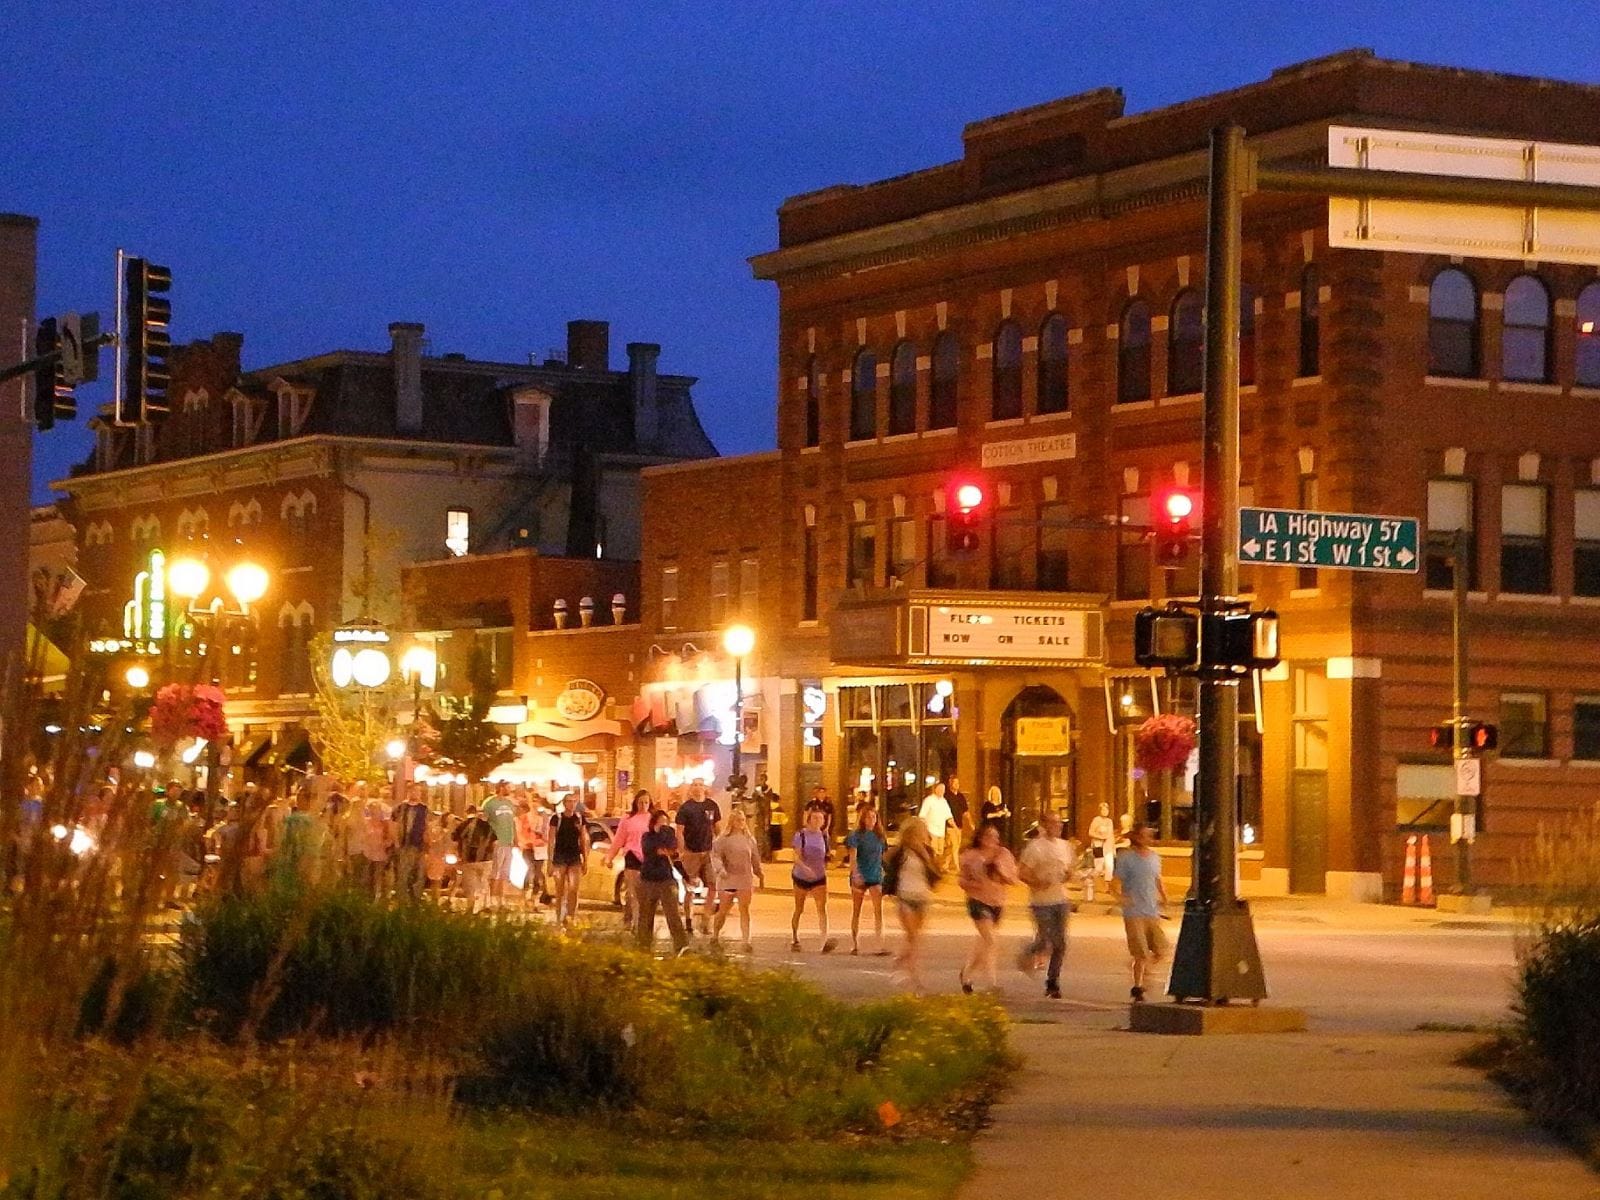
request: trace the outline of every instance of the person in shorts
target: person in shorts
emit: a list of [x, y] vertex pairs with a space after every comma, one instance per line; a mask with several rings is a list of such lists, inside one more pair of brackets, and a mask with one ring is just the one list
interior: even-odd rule
[[877, 947], [875, 954], [882, 956], [888, 953], [883, 944], [884, 855], [887, 848], [878, 811], [874, 806], [858, 808], [857, 827], [846, 836], [844, 843], [847, 853], [852, 902], [851, 935], [853, 955], [859, 955], [859, 929], [863, 905], [871, 901]]
[[729, 814], [726, 831], [717, 838], [713, 847], [714, 867], [719, 889], [718, 907], [713, 927], [713, 936], [719, 939], [730, 909], [738, 905], [742, 948], [748, 953], [751, 949], [751, 905], [755, 887], [764, 881], [759, 845], [750, 832], [748, 816], [736, 807]]
[[837, 943], [828, 934], [826, 865], [829, 846], [824, 830], [824, 814], [809, 807], [805, 814], [805, 825], [793, 838], [794, 860], [792, 872], [794, 907], [791, 925], [792, 932], [791, 951], [800, 951], [799, 927], [802, 914], [808, 899], [816, 909], [823, 954], [831, 952]]
[[1151, 845], [1152, 835], [1149, 826], [1137, 825], [1128, 831], [1129, 847], [1116, 855], [1112, 887], [1121, 898], [1132, 980], [1131, 999], [1136, 1003], [1144, 1001], [1146, 980], [1150, 968], [1163, 958], [1167, 950], [1167, 938], [1162, 925], [1162, 908], [1167, 899], [1161, 875], [1161, 859]]
[[1002, 845], [999, 828], [991, 823], [979, 827], [971, 847], [961, 854], [958, 881], [967, 898], [967, 909], [977, 935], [971, 952], [959, 975], [962, 991], [971, 994], [975, 974], [982, 971], [991, 990], [996, 988], [996, 937], [1008, 886], [1017, 881], [1016, 863], [1009, 850]]
[[[716, 801], [705, 794], [703, 785], [695, 783], [690, 785], [688, 797], [679, 808], [675, 817], [681, 840], [679, 856], [684, 888], [683, 912], [685, 928], [709, 934], [716, 899], [715, 877], [711, 852], [722, 822], [722, 812]], [[695, 881], [703, 883], [705, 889], [702, 901], [700, 921], [697, 928], [693, 917]]]
[[550, 822], [550, 859], [556, 908], [555, 917], [559, 925], [569, 924], [577, 913], [581, 877], [586, 872], [590, 841], [586, 819], [579, 810], [577, 792], [569, 791], [562, 796], [560, 810]]
[[926, 922], [928, 905], [940, 876], [927, 827], [918, 816], [908, 817], [901, 827], [899, 845], [886, 857], [883, 889], [896, 898], [898, 915], [905, 935], [902, 951], [896, 958], [896, 965], [914, 991], [922, 992], [923, 984], [920, 971], [922, 937]]
[[512, 860], [517, 848], [516, 811], [509, 794], [509, 784], [500, 783], [493, 794], [486, 798], [482, 807], [482, 814], [493, 830], [495, 838], [488, 885], [491, 905], [498, 907], [502, 904], [505, 886], [511, 876]]

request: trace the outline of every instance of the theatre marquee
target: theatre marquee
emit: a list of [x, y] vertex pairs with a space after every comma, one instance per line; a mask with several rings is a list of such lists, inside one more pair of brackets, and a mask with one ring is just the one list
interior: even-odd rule
[[830, 642], [834, 662], [842, 664], [892, 666], [953, 666], [1008, 665], [1075, 666], [1104, 663], [1104, 604], [1099, 596], [1053, 596], [1048, 600], [1008, 593], [962, 593], [907, 591], [845, 598], [835, 612]]

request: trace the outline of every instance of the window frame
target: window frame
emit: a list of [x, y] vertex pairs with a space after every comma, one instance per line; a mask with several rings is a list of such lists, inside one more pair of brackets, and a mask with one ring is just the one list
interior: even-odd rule
[[942, 512], [930, 514], [926, 522], [927, 538], [927, 553], [925, 557], [925, 574], [926, 586], [930, 588], [956, 588], [959, 584], [959, 569], [948, 549], [948, 515]]
[[1041, 503], [1038, 512], [1038, 535], [1035, 548], [1035, 591], [1066, 592], [1072, 590], [1070, 529], [1064, 524], [1052, 524], [1057, 519], [1064, 521], [1070, 518], [1070, 506], [1060, 499]]
[[[1451, 570], [1446, 560], [1454, 555], [1455, 528], [1435, 528], [1432, 519], [1432, 497], [1425, 491], [1425, 531], [1423, 551], [1423, 584], [1426, 590], [1453, 590], [1453, 576], [1444, 577]], [[1470, 591], [1479, 588], [1479, 560], [1477, 530], [1478, 489], [1474, 480], [1457, 476], [1442, 476], [1428, 479], [1425, 486], [1430, 491], [1434, 485], [1458, 485], [1466, 488], [1467, 545], [1465, 551], [1468, 565], [1467, 586]]]
[[1313, 378], [1321, 374], [1320, 334], [1320, 274], [1317, 263], [1307, 263], [1301, 274], [1297, 378]]
[[[1583, 597], [1600, 597], [1600, 486], [1582, 486], [1573, 488], [1573, 534], [1572, 595]], [[1597, 520], [1594, 524], [1596, 536], [1584, 537], [1585, 524], [1579, 511], [1579, 496], [1594, 497]]]
[[853, 362], [851, 382], [849, 440], [854, 442], [873, 441], [878, 435], [877, 392], [877, 357], [870, 347], [863, 347], [858, 352]]
[[1252, 284], [1240, 282], [1239, 336], [1238, 354], [1239, 370], [1239, 387], [1255, 386], [1257, 380], [1257, 363], [1258, 349], [1256, 305], [1257, 291]]
[[[1549, 692], [1536, 690], [1522, 691], [1501, 691], [1498, 698], [1499, 756], [1504, 759], [1541, 760], [1550, 758], [1550, 713]], [[1507, 702], [1533, 701], [1542, 712], [1540, 720], [1529, 727], [1537, 731], [1538, 745], [1524, 748], [1518, 744], [1519, 726], [1517, 722], [1507, 720]]]
[[[471, 551], [472, 510], [466, 507], [452, 506], [446, 509], [445, 548], [451, 557], [467, 557]], [[455, 526], [459, 516], [461, 528], [459, 537]]]
[[1065, 317], [1060, 312], [1052, 312], [1046, 316], [1039, 329], [1036, 368], [1035, 412], [1040, 415], [1070, 412], [1069, 349], [1069, 327]]
[[[845, 583], [847, 588], [861, 587], [867, 589], [876, 587], [878, 578], [877, 563], [877, 522], [872, 519], [850, 522], [847, 530], [845, 568]], [[861, 549], [864, 545], [868, 550], [867, 561], [863, 562]]]
[[[1460, 266], [1448, 265], [1436, 272], [1429, 283], [1427, 340], [1427, 375], [1441, 378], [1480, 378], [1482, 371], [1481, 336], [1481, 292], [1475, 278]], [[1435, 310], [1441, 282], [1448, 278], [1460, 278], [1469, 289], [1472, 311], [1470, 317], [1441, 315]], [[1466, 362], [1461, 364], [1446, 360], [1461, 348], [1466, 350]], [[1451, 347], [1450, 340], [1465, 334], [1465, 347]]]
[[802, 561], [801, 622], [814, 622], [818, 619], [819, 601], [819, 551], [817, 529], [813, 524], [803, 525]]
[[934, 342], [930, 358], [930, 392], [927, 428], [931, 430], [957, 427], [959, 419], [959, 385], [961, 358], [961, 344], [955, 334], [947, 330], [941, 332]]
[[[1573, 696], [1572, 734], [1572, 749], [1571, 758], [1581, 761], [1600, 761], [1600, 694], [1579, 693]], [[1589, 720], [1591, 741], [1589, 745], [1580, 748], [1580, 709], [1588, 709], [1593, 711], [1593, 717]]]
[[[1169, 311], [1167, 381], [1166, 392], [1168, 396], [1190, 395], [1202, 392], [1204, 384], [1204, 303], [1198, 289], [1184, 288], [1175, 297]], [[1194, 315], [1191, 322], [1179, 319], [1191, 311]]]
[[665, 563], [660, 567], [661, 581], [660, 603], [661, 611], [661, 628], [665, 631], [675, 630], [680, 627], [678, 621], [680, 598], [681, 575], [679, 563]]
[[810, 355], [807, 360], [805, 377], [806, 381], [804, 401], [803, 424], [803, 445], [807, 448], [820, 446], [821, 436], [821, 373], [816, 355]]
[[895, 347], [891, 355], [889, 408], [887, 434], [891, 436], [916, 432], [917, 373], [915, 345], [908, 339], [902, 339]]
[[[1519, 481], [1503, 483], [1501, 489], [1500, 568], [1499, 590], [1502, 594], [1525, 595], [1549, 595], [1553, 590], [1552, 536], [1551, 529], [1551, 488], [1544, 483]], [[1542, 531], [1539, 535], [1507, 534], [1505, 507], [1509, 494], [1519, 492], [1538, 492]], [[1508, 577], [1525, 569], [1528, 564], [1513, 557], [1519, 552], [1531, 563], [1533, 553], [1538, 555], [1538, 575], [1532, 578], [1524, 576], [1517, 582], [1533, 582], [1540, 586], [1508, 586]]]
[[[1533, 272], [1525, 272], [1510, 280], [1503, 294], [1500, 376], [1503, 381], [1546, 384], [1553, 380], [1552, 303], [1550, 288], [1540, 276]], [[1512, 290], [1525, 283], [1536, 289], [1543, 306], [1542, 320], [1534, 322], [1511, 320]], [[1538, 369], [1531, 373], [1512, 373], [1511, 356], [1524, 342], [1537, 346]]]
[[729, 603], [731, 582], [731, 572], [729, 560], [725, 557], [720, 557], [713, 560], [709, 567], [707, 583], [709, 600], [708, 619], [712, 628], [719, 628], [729, 619], [730, 609]]
[[[1574, 386], [1600, 389], [1600, 281], [1594, 281], [1580, 290], [1575, 300], [1574, 329]], [[1586, 317], [1586, 297], [1590, 298]], [[1586, 332], [1584, 328], [1586, 320], [1590, 328]]]
[[1030, 556], [1033, 529], [1026, 510], [1017, 504], [993, 509], [990, 524], [989, 586], [991, 590], [1019, 591], [1028, 590], [1027, 563]]
[[[1153, 557], [1150, 539], [1144, 527], [1151, 523], [1153, 497], [1149, 491], [1123, 494], [1118, 501], [1119, 530], [1116, 558], [1115, 595], [1118, 600], [1148, 600], [1152, 597]], [[1142, 527], [1136, 531], [1125, 527], [1130, 523]], [[1128, 586], [1130, 582], [1138, 583], [1137, 587]]]
[[[1123, 404], [1147, 401], [1152, 398], [1151, 377], [1151, 344], [1153, 331], [1150, 305], [1140, 297], [1133, 297], [1123, 308], [1118, 325], [1117, 376], [1116, 403]], [[1136, 316], [1142, 331], [1137, 342], [1130, 336]]]
[[991, 343], [991, 420], [1014, 420], [1023, 417], [1022, 360], [1022, 337], [1020, 327], [1017, 322], [1008, 318], [997, 327]]

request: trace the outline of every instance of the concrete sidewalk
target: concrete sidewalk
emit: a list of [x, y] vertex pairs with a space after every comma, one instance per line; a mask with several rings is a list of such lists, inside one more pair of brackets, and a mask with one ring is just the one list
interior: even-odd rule
[[1111, 1199], [1180, 1196], [1188, 1200], [1304, 1200], [1315, 1198], [1439, 1196], [1457, 1200], [1569, 1200], [1600, 1196], [1600, 1181], [1573, 1154], [1530, 1125], [1495, 1086], [1474, 1071], [1451, 1064], [1473, 1037], [1453, 1034], [1216, 1036], [1205, 1038], [1168, 1038], [1107, 1028], [1119, 1015], [1100, 1014], [1093, 1029], [1082, 1024], [1018, 1024], [1013, 1033], [1026, 1064], [975, 1146], [976, 1171], [959, 1193], [960, 1200], [1039, 1200], [1083, 1196]]

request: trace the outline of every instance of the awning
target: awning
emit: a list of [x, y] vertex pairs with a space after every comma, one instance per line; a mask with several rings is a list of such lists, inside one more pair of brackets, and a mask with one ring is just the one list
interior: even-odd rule
[[510, 783], [543, 784], [549, 787], [575, 788], [583, 785], [583, 772], [580, 766], [549, 752], [525, 744], [519, 746], [516, 758], [497, 767], [486, 776], [487, 781], [493, 783], [506, 782]]
[[559, 742], [576, 742], [593, 735], [620, 736], [627, 732], [623, 722], [599, 718], [579, 723], [567, 723], [539, 718], [533, 718], [519, 726], [521, 736], [533, 736]]

